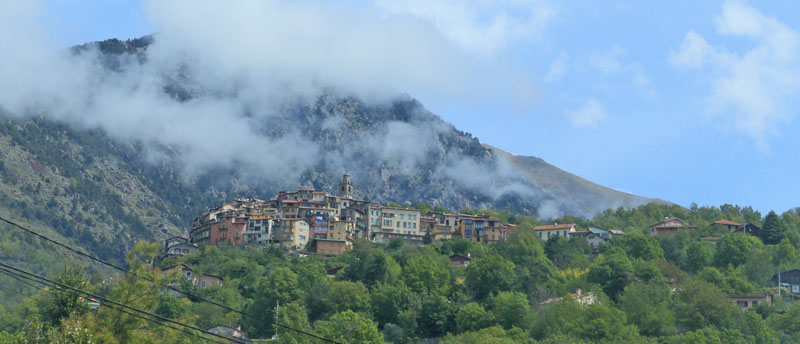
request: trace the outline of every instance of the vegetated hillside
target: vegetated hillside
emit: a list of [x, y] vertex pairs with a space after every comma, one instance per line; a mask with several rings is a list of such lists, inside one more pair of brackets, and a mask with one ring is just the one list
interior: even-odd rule
[[614, 209], [618, 207], [631, 208], [647, 203], [670, 204], [662, 199], [646, 198], [612, 189], [592, 182], [563, 170], [546, 162], [542, 159], [537, 157], [516, 155], [485, 144], [496, 154], [506, 158], [524, 175], [529, 179], [534, 181], [542, 188], [549, 191], [554, 198], [566, 204], [570, 204], [572, 208], [580, 210], [579, 214], [595, 214], [607, 209]]
[[[455, 210], [463, 207], [505, 209], [542, 218], [565, 215], [588, 218], [605, 208], [632, 207], [655, 200], [606, 189], [554, 167], [537, 158], [513, 156], [483, 144], [469, 133], [462, 132], [429, 111], [411, 97], [400, 95], [389, 101], [368, 102], [340, 90], [326, 88], [314, 95], [274, 97], [268, 108], [242, 105], [241, 112], [225, 117], [244, 127], [240, 133], [249, 140], [219, 135], [213, 130], [231, 123], [212, 123], [208, 132], [189, 132], [185, 122], [170, 122], [158, 129], [201, 138], [203, 145], [189, 146], [130, 135], [124, 138], [109, 136], [106, 122], [85, 120], [53, 120], [47, 113], [11, 114], [0, 112], [0, 160], [2, 167], [0, 211], [50, 227], [55, 231], [104, 257], [120, 257], [138, 239], [155, 239], [187, 230], [192, 217], [209, 207], [235, 197], [272, 198], [278, 191], [307, 186], [333, 192], [343, 172], [351, 173], [357, 196], [379, 203], [408, 203], [425, 202]], [[71, 53], [96, 55], [97, 71], [106, 81], [124, 77], [127, 71], [148, 63], [148, 49], [154, 40], [150, 36], [130, 41], [109, 40], [73, 48]], [[221, 99], [236, 103], [236, 91], [222, 91], [199, 81], [191, 65], [185, 64], [173, 69], [142, 68], [136, 73], [152, 73], [173, 106], [197, 106], [205, 99]], [[239, 140], [243, 143], [226, 147], [222, 152], [213, 144], [232, 140]], [[148, 117], [136, 123], [143, 125], [160, 118]], [[217, 149], [213, 154], [202, 149]]]

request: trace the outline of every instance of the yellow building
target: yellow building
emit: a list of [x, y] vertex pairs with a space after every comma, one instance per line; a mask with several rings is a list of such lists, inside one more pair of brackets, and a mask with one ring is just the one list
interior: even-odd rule
[[280, 233], [281, 241], [281, 245], [288, 248], [298, 250], [303, 249], [309, 240], [310, 226], [307, 220], [295, 218], [283, 218], [274, 222], [273, 227], [273, 231]]
[[380, 231], [384, 232], [405, 234], [418, 235], [424, 234], [420, 225], [420, 211], [416, 209], [408, 209], [385, 207], [381, 207], [381, 216]]
[[332, 240], [341, 240], [350, 241], [353, 239], [353, 235], [355, 231], [355, 225], [354, 221], [346, 220], [328, 220], [329, 228], [328, 235], [327, 239]]
[[554, 225], [550, 225], [536, 226], [533, 231], [538, 235], [540, 239], [545, 241], [550, 239], [552, 237], [559, 236], [565, 238], [569, 238], [569, 233], [572, 233], [576, 231], [576, 224], [561, 224], [555, 223]]

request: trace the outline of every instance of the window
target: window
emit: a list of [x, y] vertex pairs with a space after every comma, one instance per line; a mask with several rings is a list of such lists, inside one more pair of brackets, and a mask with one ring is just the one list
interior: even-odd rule
[[539, 232], [539, 233], [540, 238], [544, 237], [543, 236], [542, 232]]
[[403, 214], [399, 214], [398, 217], [400, 219], [404, 219], [404, 215]]
[[567, 230], [563, 231], [563, 236], [566, 237], [567, 237], [567, 231], [565, 231]]
[[205, 288], [206, 287], [206, 283], [205, 281], [201, 281], [201, 287]]
[[396, 226], [397, 227], [399, 228], [400, 227], [400, 223], [398, 220]]
[[416, 223], [413, 223], [413, 228], [415, 228], [416, 230], [417, 225], [416, 227]]
[[551, 232], [547, 232], [547, 238], [549, 239], [551, 236]]
[[746, 301], [737, 301], [737, 305], [740, 307], [748, 307], [748, 302]]
[[239, 236], [239, 232], [235, 232], [235, 238], [237, 238], [238, 240]]

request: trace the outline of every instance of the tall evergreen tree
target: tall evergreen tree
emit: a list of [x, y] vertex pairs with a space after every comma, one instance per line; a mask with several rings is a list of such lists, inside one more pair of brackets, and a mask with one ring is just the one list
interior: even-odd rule
[[769, 211], [771, 212], [766, 216], [764, 223], [763, 229], [761, 235], [763, 241], [767, 244], [777, 244], [785, 237], [786, 233], [786, 229], [782, 219], [773, 211]]

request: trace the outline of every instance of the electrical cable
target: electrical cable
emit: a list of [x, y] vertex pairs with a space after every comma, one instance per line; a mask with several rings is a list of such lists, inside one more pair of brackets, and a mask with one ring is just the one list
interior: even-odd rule
[[[136, 317], [180, 331], [183, 333], [213, 342], [224, 344], [228, 342], [222, 342], [199, 335], [192, 332], [183, 331], [183, 329], [174, 326], [168, 323], [163, 322], [128, 311], [123, 308], [119, 308], [111, 305], [112, 304], [102, 304], [101, 306]], [[51, 287], [51, 285], [41, 281], [19, 275], [0, 266], [0, 273], [3, 273], [17, 280], [35, 288], [40, 288], [22, 278], [25, 278], [41, 284], [46, 287]], [[73, 295], [81, 297], [81, 294], [68, 290], [62, 290]], [[24, 296], [26, 296], [22, 292], [7, 288]]]
[[64, 289], [68, 289], [81, 294], [121, 307], [140, 313], [145, 314], [163, 321], [178, 325], [190, 329], [227, 340], [243, 343], [241, 340], [227, 337], [204, 330], [192, 325], [191, 325], [167, 318], [157, 314], [136, 308], [77, 288], [31, 273], [2, 262], [0, 262], [0, 267], [4, 267], [3, 271], [7, 273], [7, 270], [11, 270], [18, 275], [24, 275], [44, 281]]
[[[245, 316], [258, 320], [267, 321], [273, 325], [331, 343], [344, 344], [303, 330], [298, 329], [282, 324], [261, 318], [243, 311], [237, 310], [226, 305], [210, 300], [203, 298], [192, 293], [178, 289], [172, 286], [167, 286], [167, 288], [174, 291], [187, 296], [194, 300], [208, 303]], [[56, 245], [64, 248], [72, 252], [118, 270], [134, 276], [138, 278], [142, 278], [152, 283], [152, 279], [139, 276], [126, 269], [105, 261], [104, 260], [82, 252], [67, 245], [58, 242], [43, 235], [22, 226], [10, 220], [0, 217], [0, 221], [4, 222]]]

